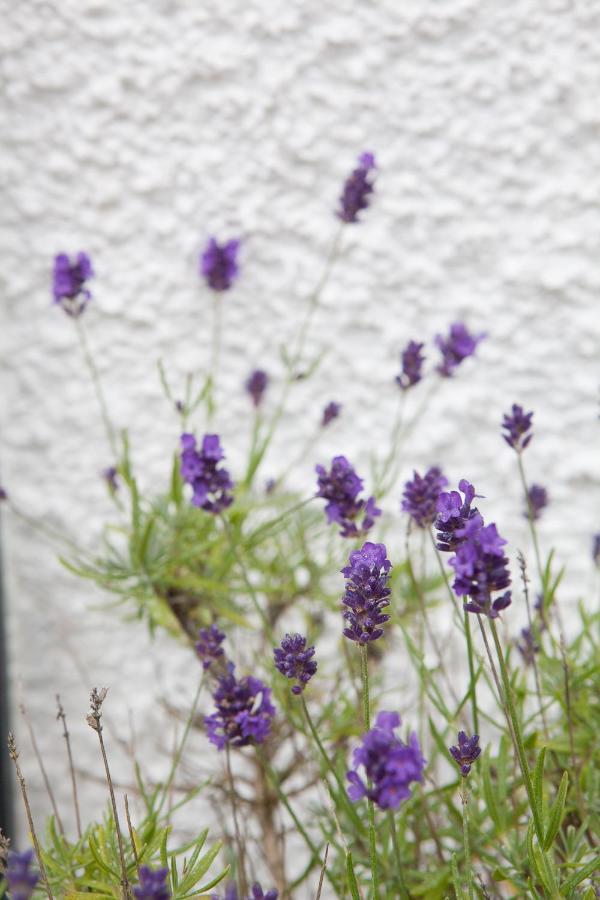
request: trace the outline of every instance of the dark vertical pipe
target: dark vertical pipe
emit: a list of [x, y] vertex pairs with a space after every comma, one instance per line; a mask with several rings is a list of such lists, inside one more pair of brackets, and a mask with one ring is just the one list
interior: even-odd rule
[[0, 539], [0, 827], [5, 835], [12, 837], [14, 824], [13, 811], [13, 774], [10, 767], [10, 761], [6, 747], [6, 740], [10, 728], [9, 721], [9, 697], [8, 658], [6, 642], [5, 616], [6, 612], [2, 563], [2, 547]]

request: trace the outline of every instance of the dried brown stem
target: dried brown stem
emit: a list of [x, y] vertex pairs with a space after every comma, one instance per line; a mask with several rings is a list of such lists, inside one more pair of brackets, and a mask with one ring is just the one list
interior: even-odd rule
[[245, 862], [245, 848], [240, 829], [237, 808], [237, 799], [231, 767], [230, 750], [229, 745], [226, 748], [226, 768], [230, 799], [232, 810], [235, 834], [235, 838], [238, 850], [239, 860], [239, 886], [241, 896], [246, 896], [248, 889]]
[[140, 879], [139, 862], [132, 824], [130, 814], [127, 793], [124, 797], [125, 810], [132, 850], [138, 875], [138, 882]]
[[63, 730], [63, 734], [66, 744], [69, 766], [71, 781], [74, 807], [75, 811], [78, 837], [81, 840], [82, 834], [80, 812], [79, 808], [77, 787], [75, 771], [70, 743], [70, 738], [66, 722], [66, 716], [60, 700], [60, 697], [57, 693], [56, 698], [58, 711], [56, 719], [62, 721]]
[[26, 709], [24, 703], [20, 703], [19, 708], [27, 727], [33, 750], [41, 772], [44, 783], [60, 833], [64, 837], [65, 833], [52, 788], [37, 743], [31, 722]]

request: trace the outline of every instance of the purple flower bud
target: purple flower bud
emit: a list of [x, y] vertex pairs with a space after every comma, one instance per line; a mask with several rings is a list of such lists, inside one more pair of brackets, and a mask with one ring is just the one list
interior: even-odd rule
[[527, 507], [524, 513], [525, 518], [530, 518], [537, 521], [541, 516], [542, 510], [548, 505], [549, 501], [547, 490], [543, 487], [533, 483], [528, 490], [527, 495]]
[[511, 414], [505, 414], [503, 419], [502, 428], [506, 433], [502, 435], [507, 444], [519, 452], [523, 451], [529, 444], [533, 436], [530, 430], [532, 425], [533, 412], [525, 413], [521, 405], [513, 404]]
[[196, 448], [196, 439], [191, 433], [181, 435], [182, 454], [180, 471], [184, 481], [192, 485], [193, 489], [192, 504], [217, 515], [234, 501], [229, 491], [234, 487], [228, 470], [218, 465], [224, 456], [218, 435], [204, 435], [200, 452]]
[[154, 871], [146, 866], [141, 866], [139, 872], [139, 886], [133, 888], [134, 897], [138, 900], [169, 900], [171, 894], [167, 886], [168, 868], [162, 868]]
[[358, 159], [358, 164], [345, 183], [340, 200], [340, 205], [336, 215], [345, 223], [355, 223], [359, 221], [358, 214], [369, 206], [369, 198], [374, 189], [373, 182], [373, 174], [376, 167], [374, 155], [365, 151]]
[[278, 900], [279, 895], [277, 889], [272, 889], [264, 893], [260, 883], [254, 883], [251, 890], [251, 896], [247, 900]]
[[418, 343], [411, 340], [401, 355], [402, 370], [400, 375], [396, 376], [396, 381], [402, 390], [407, 390], [418, 383], [422, 378], [422, 368], [425, 357], [421, 352], [425, 343]]
[[200, 263], [200, 273], [206, 280], [208, 284], [214, 291], [223, 292], [231, 288], [238, 275], [237, 257], [241, 241], [235, 239], [220, 245], [214, 238], [210, 238], [201, 256]]
[[213, 623], [207, 628], [200, 629], [198, 636], [198, 640], [195, 644], [195, 648], [205, 671], [210, 668], [212, 663], [224, 655], [224, 652], [221, 646], [225, 639], [225, 634], [219, 630], [217, 626]]
[[246, 390], [251, 397], [253, 403], [256, 408], [260, 405], [268, 383], [268, 376], [266, 372], [257, 369], [253, 371], [246, 381], [245, 386]]
[[225, 674], [219, 676], [218, 684], [213, 696], [217, 712], [205, 717], [205, 723], [209, 740], [221, 751], [225, 746], [240, 747], [253, 743], [262, 744], [270, 732], [272, 719], [276, 711], [270, 701], [271, 691], [259, 679], [252, 676], [245, 676], [239, 680], [235, 677], [233, 664], [229, 663]]
[[521, 640], [516, 642], [516, 645], [524, 661], [525, 665], [532, 665], [534, 661], [535, 655], [540, 650], [540, 646], [536, 639], [535, 633], [532, 628], [527, 627], [521, 630]]
[[296, 679], [298, 683], [292, 687], [292, 692], [297, 695], [301, 693], [308, 682], [317, 670], [317, 662], [313, 659], [315, 652], [314, 646], [307, 647], [307, 638], [297, 633], [293, 635], [286, 634], [281, 643], [280, 648], [274, 648], [274, 654], [275, 666], [280, 673], [290, 679]]
[[110, 466], [101, 471], [101, 475], [106, 484], [110, 494], [114, 494], [119, 490], [118, 475], [118, 469], [114, 466]]
[[385, 545], [366, 542], [360, 550], [354, 551], [349, 555], [349, 565], [341, 570], [346, 579], [345, 592], [342, 599], [344, 609], [343, 616], [347, 624], [343, 632], [346, 637], [362, 645], [378, 639], [383, 635], [382, 625], [390, 619], [389, 615], [381, 613], [389, 604], [389, 597], [391, 593], [389, 586], [389, 573], [391, 569], [391, 563], [388, 558]]
[[452, 323], [447, 339], [438, 334], [435, 340], [436, 345], [440, 349], [442, 356], [442, 362], [435, 368], [442, 377], [452, 377], [456, 368], [467, 358], [473, 355], [479, 342], [486, 336], [482, 333], [476, 336], [470, 334], [463, 323]]
[[471, 766], [476, 759], [480, 756], [481, 750], [479, 746], [479, 736], [476, 734], [469, 738], [464, 731], [458, 731], [458, 746], [450, 746], [449, 751], [461, 769], [462, 776], [466, 778], [471, 770]]
[[84, 252], [79, 252], [73, 263], [66, 254], [58, 254], [54, 259], [53, 282], [53, 289], [54, 303], [60, 305], [67, 314], [76, 318], [82, 314], [91, 297], [91, 294], [85, 283], [94, 276], [94, 274], [89, 256]]
[[9, 850], [5, 875], [6, 883], [10, 891], [10, 900], [30, 900], [40, 877], [38, 872], [31, 869], [35, 856], [34, 850], [30, 849], [20, 853]]
[[[381, 514], [381, 510], [376, 506], [374, 497], [359, 500], [358, 495], [362, 489], [363, 483], [345, 456], [337, 456], [332, 461], [331, 468], [328, 473], [322, 465], [315, 466], [318, 477], [318, 490], [316, 496], [328, 500], [325, 509], [328, 522], [335, 522], [342, 526], [340, 533], [342, 537], [355, 537], [366, 534], [374, 523], [374, 519]], [[357, 521], [362, 515], [362, 522], [358, 526]]]
[[[412, 782], [422, 781], [425, 763], [417, 737], [412, 733], [407, 744], [394, 735], [394, 731], [400, 724], [400, 715], [383, 711], [378, 714], [375, 726], [363, 736], [361, 745], [354, 751], [353, 758], [354, 769], [346, 773], [349, 783], [348, 796], [354, 803], [363, 797], [369, 797], [380, 809], [396, 809], [404, 799], [410, 798], [411, 792], [409, 786]], [[357, 770], [362, 766], [367, 778], [363, 780]]]
[[326, 427], [339, 416], [342, 408], [341, 404], [331, 400], [326, 406], [323, 411], [321, 422], [321, 427]]
[[593, 535], [592, 550], [592, 557], [594, 562], [597, 566], [600, 565], [600, 533]]
[[437, 503], [443, 488], [449, 483], [438, 467], [430, 467], [422, 478], [415, 470], [412, 480], [405, 483], [401, 508], [408, 513], [419, 528], [426, 528], [435, 521], [437, 512]]

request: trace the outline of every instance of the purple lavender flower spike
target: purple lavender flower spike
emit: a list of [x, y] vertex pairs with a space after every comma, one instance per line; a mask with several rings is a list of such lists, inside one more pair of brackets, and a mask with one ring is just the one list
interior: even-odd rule
[[532, 665], [535, 658], [535, 654], [539, 652], [540, 646], [536, 639], [536, 636], [532, 628], [528, 627], [521, 630], [521, 640], [516, 642], [516, 646], [524, 661], [525, 665]]
[[110, 466], [102, 470], [101, 475], [107, 486], [109, 492], [112, 496], [119, 490], [118, 475], [118, 469], [114, 466]]
[[321, 422], [321, 427], [325, 428], [334, 420], [339, 416], [342, 408], [341, 404], [334, 401], [327, 404], [323, 411]]
[[225, 746], [240, 747], [253, 743], [262, 744], [270, 732], [272, 719], [276, 711], [270, 700], [271, 692], [259, 679], [252, 676], [246, 676], [238, 680], [235, 676], [233, 663], [228, 663], [227, 672], [218, 678], [218, 684], [213, 696], [217, 712], [205, 717], [205, 723], [209, 740], [221, 751]]
[[412, 519], [419, 528], [425, 528], [432, 524], [436, 518], [437, 512], [437, 503], [443, 488], [449, 483], [438, 467], [430, 467], [423, 477], [414, 471], [412, 480], [405, 483], [401, 508], [410, 515]]
[[600, 565], [600, 533], [598, 533], [593, 536], [592, 547], [592, 558], [597, 567]]
[[548, 506], [549, 499], [547, 490], [542, 486], [533, 483], [528, 490], [527, 495], [527, 507], [524, 513], [525, 518], [530, 518], [535, 521], [541, 517], [542, 510]]
[[464, 528], [456, 534], [462, 540], [450, 562], [455, 571], [455, 577], [453, 588], [457, 596], [469, 598], [464, 604], [465, 611], [488, 616], [491, 619], [497, 618], [500, 612], [511, 604], [511, 594], [509, 590], [499, 597], [493, 600], [491, 595], [508, 587], [511, 581], [507, 558], [504, 554], [503, 548], [506, 542], [499, 534], [494, 523], [484, 526], [482, 517], [478, 513], [467, 521]]
[[59, 304], [70, 317], [79, 318], [91, 298], [91, 294], [85, 283], [94, 276], [90, 258], [85, 252], [79, 252], [73, 263], [65, 253], [57, 254], [54, 260], [53, 279], [53, 289], [54, 303]]
[[166, 882], [168, 874], [168, 869], [164, 868], [153, 870], [146, 866], [141, 866], [139, 872], [139, 877], [140, 881], [139, 886], [133, 888], [133, 892], [136, 900], [169, 900], [171, 895]]
[[464, 538], [462, 532], [468, 521], [478, 515], [478, 510], [471, 506], [473, 499], [482, 495], [476, 495], [474, 486], [464, 479], [459, 482], [459, 490], [463, 494], [464, 500], [457, 491], [445, 492], [440, 492], [437, 503], [437, 517], [435, 521], [435, 527], [437, 531], [437, 546], [440, 551], [449, 552], [456, 550]]
[[205, 671], [209, 669], [212, 663], [224, 655], [224, 652], [221, 646], [225, 639], [225, 634], [219, 630], [217, 626], [213, 623], [207, 628], [200, 629], [198, 636], [198, 640], [195, 644], [195, 648]]
[[206, 280], [210, 288], [217, 292], [223, 292], [231, 288], [238, 275], [239, 270], [237, 260], [240, 244], [240, 240], [231, 240], [221, 245], [213, 238], [210, 238], [200, 258], [200, 273]]
[[313, 659], [315, 652], [314, 646], [307, 647], [307, 638], [297, 633], [292, 635], [286, 634], [281, 642], [281, 646], [273, 649], [275, 665], [279, 672], [290, 679], [296, 679], [298, 683], [291, 688], [293, 694], [300, 695], [308, 682], [317, 670], [317, 662]]
[[[325, 509], [328, 522], [335, 522], [341, 525], [341, 537], [355, 537], [366, 534], [374, 523], [375, 518], [382, 513], [376, 505], [374, 497], [359, 500], [358, 496], [364, 484], [352, 466], [344, 456], [337, 456], [332, 461], [331, 468], [328, 473], [322, 465], [315, 466], [318, 477], [318, 490], [316, 496], [328, 500]], [[357, 519], [362, 516], [362, 522], [357, 525]]]
[[385, 545], [366, 542], [360, 550], [354, 551], [349, 555], [349, 565], [340, 570], [346, 579], [345, 592], [342, 599], [344, 609], [343, 616], [347, 623], [343, 633], [348, 638], [362, 645], [376, 640], [383, 635], [382, 625], [389, 620], [390, 616], [381, 612], [388, 606], [391, 592], [389, 585], [389, 573], [392, 567], [389, 561]]
[[466, 778], [470, 772], [473, 762], [480, 756], [481, 750], [479, 746], [479, 735], [475, 734], [469, 738], [464, 731], [458, 731], [458, 745], [450, 746], [449, 751], [459, 766], [461, 771], [461, 775]]
[[520, 453], [527, 447], [533, 436], [530, 429], [532, 425], [533, 412], [525, 413], [521, 405], [513, 404], [511, 410], [511, 414], [505, 414], [503, 418], [502, 428], [506, 433], [502, 435], [507, 444]]
[[422, 353], [424, 343], [417, 343], [411, 339], [401, 355], [402, 372], [395, 379], [397, 383], [402, 390], [407, 390], [422, 380], [422, 368], [425, 357]]
[[373, 176], [376, 165], [373, 153], [364, 152], [358, 159], [358, 164], [346, 181], [339, 201], [340, 205], [337, 212], [337, 217], [347, 224], [359, 222], [358, 214], [369, 206], [369, 198], [374, 189]]
[[193, 489], [192, 504], [217, 515], [234, 501], [229, 492], [234, 486], [227, 469], [218, 466], [224, 456], [218, 435], [204, 435], [200, 452], [196, 448], [196, 438], [191, 434], [181, 434], [182, 453], [180, 471], [184, 481], [192, 485]]
[[30, 849], [20, 853], [9, 850], [5, 875], [6, 883], [9, 889], [11, 900], [30, 900], [40, 877], [38, 872], [31, 869], [35, 856], [34, 850]]
[[251, 895], [247, 900], [278, 900], [279, 895], [277, 889], [272, 889], [264, 893], [260, 883], [256, 883], [252, 886]]
[[449, 336], [445, 338], [438, 334], [435, 340], [436, 346], [440, 349], [442, 356], [442, 362], [435, 368], [442, 377], [452, 377], [457, 367], [466, 359], [474, 354], [478, 344], [484, 338], [486, 334], [471, 335], [463, 323], [453, 323], [450, 328]]
[[245, 388], [251, 398], [255, 408], [258, 408], [262, 401], [263, 396], [268, 384], [268, 376], [265, 371], [257, 369], [252, 372], [245, 383]]
[[[396, 809], [404, 799], [410, 798], [411, 792], [409, 786], [412, 782], [422, 781], [425, 763], [417, 737], [412, 732], [407, 745], [394, 734], [394, 729], [400, 726], [400, 717], [397, 713], [383, 712], [378, 713], [375, 726], [363, 736], [361, 745], [354, 750], [353, 759], [354, 768], [347, 773], [349, 783], [348, 796], [354, 803], [363, 797], [369, 798], [382, 809]], [[363, 780], [357, 770], [362, 766], [367, 778]], [[367, 784], [371, 781], [370, 790]]]

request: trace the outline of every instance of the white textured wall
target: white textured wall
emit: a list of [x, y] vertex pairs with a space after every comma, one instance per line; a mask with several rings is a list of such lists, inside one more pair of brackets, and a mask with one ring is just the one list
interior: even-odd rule
[[[329, 395], [344, 402], [344, 419], [324, 438], [322, 458], [345, 451], [360, 469], [387, 434], [396, 399], [393, 382], [399, 350], [410, 337], [429, 339], [457, 318], [489, 333], [476, 361], [438, 391], [423, 425], [405, 449], [406, 472], [439, 461], [453, 480], [468, 475], [488, 498], [485, 512], [516, 545], [527, 546], [513, 456], [497, 435], [500, 415], [515, 400], [535, 410], [536, 436], [527, 455], [530, 475], [548, 486], [553, 502], [542, 524], [542, 539], [570, 568], [562, 596], [570, 602], [590, 586], [589, 534], [600, 528], [597, 435], [600, 262], [600, 105], [600, 9], [594, 0], [397, 2], [211, 0], [207, 2], [3, 2], [2, 69], [4, 92], [2, 171], [1, 477], [17, 504], [35, 518], [94, 545], [111, 507], [96, 473], [110, 460], [71, 322], [49, 303], [51, 259], [56, 251], [90, 250], [95, 266], [94, 299], [85, 319], [118, 426], [130, 425], [135, 458], [147, 487], [162, 487], [178, 423], [161, 396], [154, 363], [162, 356], [176, 383], [208, 361], [209, 299], [196, 278], [196, 254], [207, 235], [243, 236], [243, 277], [225, 301], [224, 392], [232, 394], [218, 421], [233, 469], [244, 451], [249, 415], [239, 384], [257, 362], [279, 377], [277, 346], [292, 332], [336, 226], [331, 214], [343, 180], [361, 150], [374, 150], [380, 165], [376, 198], [362, 225], [347, 229], [343, 251], [315, 322], [314, 345], [332, 346], [318, 380], [297, 389], [288, 423], [299, 441]], [[13, 676], [20, 679], [43, 747], [66, 803], [62, 748], [53, 719], [53, 693], [60, 690], [70, 715], [80, 765], [93, 768], [95, 745], [82, 720], [91, 683], [112, 686], [110, 715], [125, 738], [130, 707], [144, 756], [167, 741], [151, 708], [158, 689], [183, 706], [191, 692], [188, 655], [164, 639], [153, 646], [142, 629], [88, 609], [102, 597], [61, 569], [53, 549], [35, 532], [7, 514], [3, 517]], [[46, 806], [28, 749], [25, 754], [39, 817]], [[99, 787], [86, 782], [86, 810], [105, 796]], [[309, 465], [299, 481], [312, 482]]]

